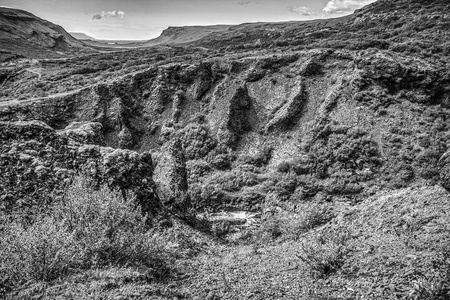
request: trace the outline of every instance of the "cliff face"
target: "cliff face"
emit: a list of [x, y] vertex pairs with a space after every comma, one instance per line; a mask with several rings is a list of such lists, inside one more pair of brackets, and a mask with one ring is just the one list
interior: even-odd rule
[[69, 34], [61, 27], [45, 20], [39, 18], [28, 12], [16, 9], [0, 7], [0, 62], [5, 59], [17, 57], [40, 58], [56, 57], [61, 56], [65, 53], [73, 53], [85, 50], [89, 50], [84, 44], [73, 37]]

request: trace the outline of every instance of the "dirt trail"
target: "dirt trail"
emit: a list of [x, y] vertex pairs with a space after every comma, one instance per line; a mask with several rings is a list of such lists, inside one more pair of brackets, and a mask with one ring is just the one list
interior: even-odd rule
[[23, 100], [13, 99], [0, 102], [0, 108], [2, 107], [6, 107], [15, 105], [28, 104], [35, 102], [38, 102], [56, 98], [72, 95], [77, 93], [91, 88], [96, 85], [91, 85], [71, 91], [62, 93], [55, 94], [44, 97], [31, 98]]

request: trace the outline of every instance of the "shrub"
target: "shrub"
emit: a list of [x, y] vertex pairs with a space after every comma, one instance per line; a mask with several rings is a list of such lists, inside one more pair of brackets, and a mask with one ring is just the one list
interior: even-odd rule
[[103, 186], [96, 190], [90, 186], [87, 180], [82, 178], [76, 178], [62, 199], [54, 204], [49, 212], [30, 225], [21, 220], [14, 221], [4, 226], [0, 242], [0, 277], [5, 278], [9, 285], [14, 286], [26, 281], [49, 281], [78, 270], [114, 265], [121, 266], [137, 266], [150, 268], [156, 273], [164, 273], [168, 271], [167, 263], [171, 260], [164, 246], [165, 242], [161, 236], [148, 228], [146, 224], [146, 216], [142, 215], [140, 209], [136, 206], [134, 197], [130, 195], [123, 196], [120, 192], [111, 190]]
[[328, 231], [319, 233], [309, 241], [302, 243], [301, 247], [302, 253], [296, 256], [307, 265], [311, 274], [314, 278], [323, 278], [339, 270], [344, 263], [345, 259], [349, 252], [350, 248], [346, 245], [349, 238], [348, 232]]
[[93, 259], [92, 263], [101, 265], [110, 263], [133, 262], [146, 263], [151, 259], [146, 252], [145, 245], [145, 239], [150, 238], [147, 232], [146, 217], [142, 215], [140, 210], [136, 205], [134, 196], [130, 195], [123, 196], [120, 192], [111, 190], [104, 186], [94, 192], [85, 179], [77, 178], [68, 189], [63, 201], [56, 203], [53, 212], [53, 217], [56, 222], [60, 223], [70, 232], [74, 233], [76, 239], [84, 251], [83, 257]]
[[17, 222], [10, 224], [4, 228], [3, 237], [1, 238], [0, 259], [0, 277], [7, 279], [11, 283], [21, 283], [30, 279], [36, 281], [44, 280], [45, 281], [52, 280], [69, 272], [71, 268], [75, 267], [80, 260], [80, 255], [78, 247], [73, 234], [69, 232], [59, 224], [55, 224], [51, 218], [47, 217], [43, 219], [36, 221], [32, 226], [26, 227]]
[[277, 166], [277, 171], [281, 173], [287, 173], [289, 172], [291, 168], [291, 164], [290, 161], [284, 161], [280, 162]]
[[297, 209], [297, 212], [289, 218], [287, 220], [284, 224], [284, 233], [294, 238], [298, 238], [300, 234], [326, 223], [332, 218], [332, 215], [329, 213], [324, 205], [315, 203], [306, 203], [301, 209]]

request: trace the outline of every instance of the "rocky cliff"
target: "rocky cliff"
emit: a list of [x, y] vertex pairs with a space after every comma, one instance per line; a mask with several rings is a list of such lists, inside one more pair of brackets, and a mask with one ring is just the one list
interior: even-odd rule
[[446, 169], [438, 166], [446, 161], [442, 156], [447, 150], [450, 131], [448, 124], [449, 113], [450, 77], [446, 65], [435, 61], [374, 49], [355, 51], [326, 49], [272, 54], [245, 53], [238, 56], [215, 57], [199, 63], [171, 63], [139, 72], [110, 84], [102, 84], [76, 92], [70, 95], [8, 105], [0, 107], [0, 119], [5, 121], [40, 120], [57, 129], [62, 129], [74, 121], [91, 121], [101, 123], [103, 138], [109, 147], [155, 152], [156, 158], [165, 144], [177, 139], [182, 141], [189, 177], [191, 199], [201, 208], [244, 208], [257, 209], [263, 203], [267, 194], [274, 193], [285, 199], [346, 199], [354, 201], [382, 189], [393, 189], [412, 185], [435, 184]]

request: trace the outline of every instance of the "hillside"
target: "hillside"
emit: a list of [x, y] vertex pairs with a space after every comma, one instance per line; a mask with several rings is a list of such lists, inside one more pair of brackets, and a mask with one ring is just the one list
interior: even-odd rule
[[[7, 238], [0, 239], [0, 279], [0, 291], [19, 299], [37, 298], [178, 299], [450, 299], [450, 70], [449, 34], [450, 6], [444, 0], [380, 0], [346, 17], [302, 22], [245, 24], [215, 28], [170, 28], [158, 41], [161, 45], [148, 48], [21, 63], [0, 70], [0, 190], [0, 228]], [[50, 246], [48, 252], [55, 262], [50, 267], [19, 250], [39, 251], [41, 243]], [[131, 199], [146, 216], [143, 220], [126, 200]], [[78, 184], [79, 177], [88, 182], [90, 186]], [[83, 208], [88, 202], [95, 214]]]
[[170, 27], [162, 32], [159, 37], [148, 41], [142, 44], [142, 46], [151, 46], [163, 44], [183, 44], [192, 42], [197, 41], [213, 33], [222, 32], [226, 31], [232, 26], [226, 25], [216, 25], [214, 26], [197, 26], [175, 27]]
[[28, 12], [16, 9], [0, 7], [0, 61], [10, 58], [18, 57], [35, 58], [39, 58], [60, 57], [66, 53], [78, 53], [89, 50], [84, 44], [73, 37], [69, 34], [61, 27], [45, 20], [39, 18]]
[[434, 53], [446, 53], [450, 52], [447, 39], [450, 20], [448, 16], [449, 7], [447, 0], [420, 0], [416, 1], [404, 0], [397, 1], [383, 0], [371, 4], [357, 11], [352, 15], [333, 19], [315, 20], [303, 22], [246, 24], [230, 28], [227, 32], [209, 35], [192, 44], [214, 48], [229, 47], [233, 49], [245, 48], [249, 49], [256, 48], [286, 47], [291, 49], [295, 47], [301, 49], [312, 49], [320, 47], [356, 50], [372, 47], [382, 49], [387, 49], [397, 52], [402, 52], [406, 51], [418, 54], [422, 51]]
[[95, 40], [95, 38], [93, 38], [84, 33], [80, 32], [70, 32], [69, 34], [73, 37], [79, 40]]

